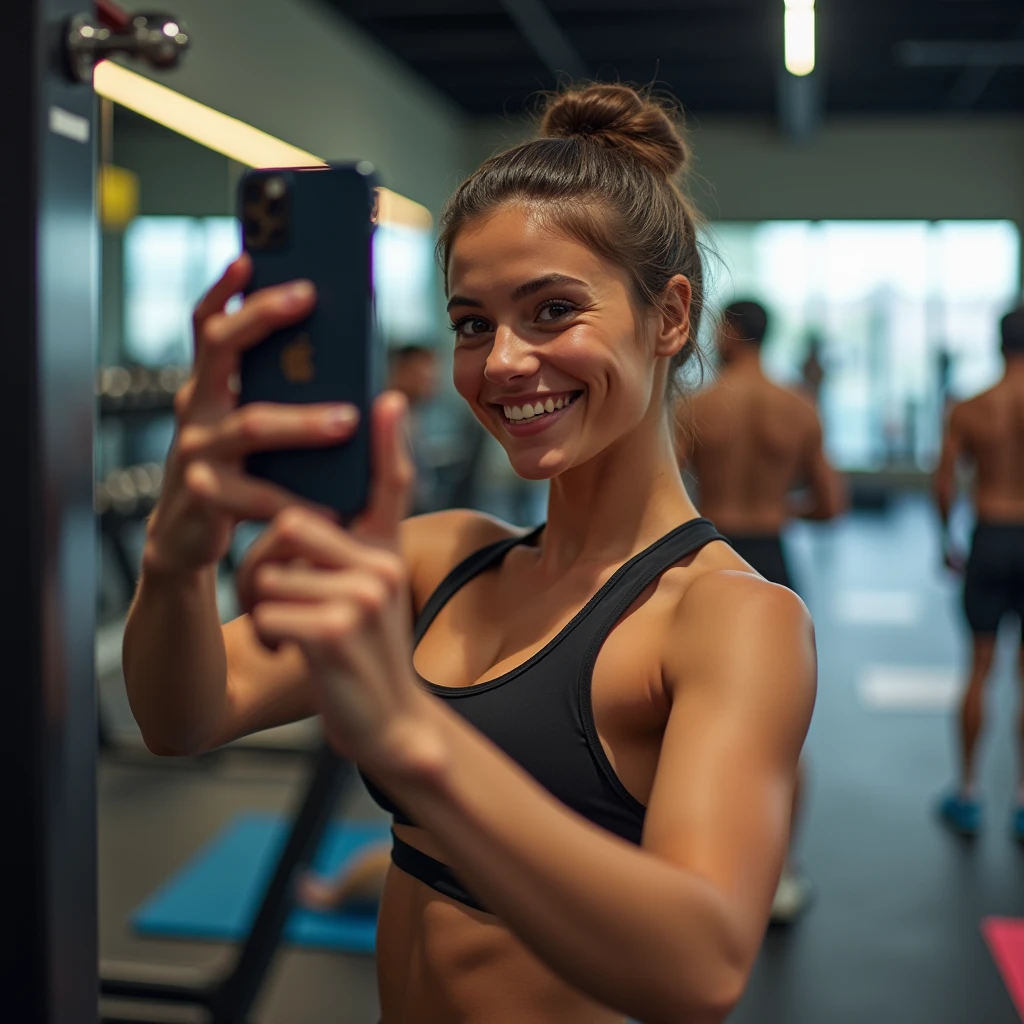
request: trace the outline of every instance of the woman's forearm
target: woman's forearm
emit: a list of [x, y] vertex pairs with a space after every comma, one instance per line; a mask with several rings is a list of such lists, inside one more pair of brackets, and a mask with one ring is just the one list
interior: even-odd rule
[[207, 748], [218, 729], [225, 706], [227, 687], [227, 661], [216, 596], [216, 565], [192, 573], [176, 574], [144, 569], [127, 621], [122, 650], [122, 664], [130, 706], [148, 747], [157, 754], [176, 755], [195, 753]]
[[425, 716], [437, 725], [446, 751], [444, 770], [431, 782], [409, 781], [365, 765], [367, 772], [439, 842], [453, 871], [535, 954], [564, 979], [599, 1002], [651, 1024], [714, 1024], [725, 1018], [742, 989], [746, 967], [722, 899], [709, 883], [591, 824], [561, 804], [519, 766], [434, 697], [426, 695]]

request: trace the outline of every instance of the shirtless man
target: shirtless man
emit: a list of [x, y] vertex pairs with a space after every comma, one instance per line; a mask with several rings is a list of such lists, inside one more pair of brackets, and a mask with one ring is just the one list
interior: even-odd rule
[[[961, 775], [959, 789], [948, 794], [938, 806], [942, 821], [960, 834], [974, 835], [981, 829], [981, 804], [976, 792], [975, 753], [983, 722], [984, 684], [992, 665], [999, 623], [1007, 613], [1024, 620], [1024, 307], [1004, 316], [1001, 325], [1005, 375], [993, 388], [951, 408], [935, 483], [935, 496], [943, 526], [945, 563], [956, 571], [964, 569], [964, 557], [953, 549], [948, 537], [948, 519], [956, 492], [956, 465], [961, 460], [972, 463], [975, 471], [974, 501], [977, 520], [970, 556], [966, 563], [964, 609], [974, 644], [969, 682], [960, 711]], [[1024, 716], [1021, 721], [1021, 772], [1012, 829], [1016, 838], [1024, 842]], [[1020, 665], [1024, 677], [1024, 652]]]
[[[824, 455], [819, 417], [811, 400], [771, 382], [760, 367], [760, 348], [768, 329], [767, 311], [756, 302], [738, 301], [726, 308], [716, 341], [724, 369], [715, 384], [694, 396], [689, 410], [681, 416], [677, 436], [680, 461], [698, 477], [701, 514], [713, 519], [741, 557], [768, 581], [793, 589], [780, 538], [781, 530], [791, 518], [826, 520], [839, 515], [846, 508], [843, 483]], [[780, 881], [771, 916], [776, 923], [790, 923], [802, 913], [810, 898], [810, 884], [791, 856]], [[792, 815], [795, 829], [801, 787], [798, 783]], [[796, 498], [793, 487], [806, 486], [806, 493]]]

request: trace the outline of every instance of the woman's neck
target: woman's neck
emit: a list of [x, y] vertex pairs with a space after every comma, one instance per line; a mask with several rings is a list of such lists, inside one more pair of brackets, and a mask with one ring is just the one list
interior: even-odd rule
[[551, 481], [541, 563], [556, 574], [584, 561], [611, 564], [624, 561], [676, 526], [698, 514], [682, 482], [669, 427], [663, 412], [657, 408], [632, 432], [583, 465], [566, 472]]

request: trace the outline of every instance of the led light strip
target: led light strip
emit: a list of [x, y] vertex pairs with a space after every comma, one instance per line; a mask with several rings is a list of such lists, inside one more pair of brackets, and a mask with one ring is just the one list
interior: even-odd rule
[[[229, 116], [108, 60], [98, 63], [94, 72], [94, 90], [98, 94], [239, 163], [255, 168], [324, 166], [326, 162], [313, 154], [291, 145], [240, 120]], [[378, 222], [427, 229], [433, 226], [433, 219], [427, 207], [382, 187], [379, 191]]]

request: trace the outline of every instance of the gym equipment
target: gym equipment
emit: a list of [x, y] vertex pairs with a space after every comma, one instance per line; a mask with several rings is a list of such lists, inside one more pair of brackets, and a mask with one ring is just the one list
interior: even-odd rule
[[[292, 907], [295, 878], [309, 866], [341, 791], [355, 779], [351, 764], [342, 760], [325, 744], [314, 759], [311, 776], [249, 933], [242, 944], [232, 968], [222, 977], [188, 968], [100, 962], [100, 995], [103, 1000], [127, 1000], [149, 1004], [145, 1016], [118, 1015], [114, 1007], [102, 1009], [101, 1024], [170, 1024], [181, 1019], [175, 1008], [185, 1006], [204, 1008], [212, 1024], [248, 1024], [250, 1010], [267, 975]], [[166, 1008], [167, 1015], [160, 1017], [160, 1008]]]
[[[248, 813], [239, 815], [171, 877], [132, 914], [131, 921], [137, 933], [148, 936], [208, 940], [238, 940], [245, 935], [274, 859], [287, 832], [287, 823], [276, 813]], [[320, 913], [296, 907], [287, 922], [282, 939], [293, 945], [364, 954], [374, 953], [376, 938], [377, 900], [337, 912]], [[390, 827], [384, 822], [331, 821], [327, 827], [314, 857], [313, 868], [320, 876], [331, 877], [366, 848], [390, 841]]]

